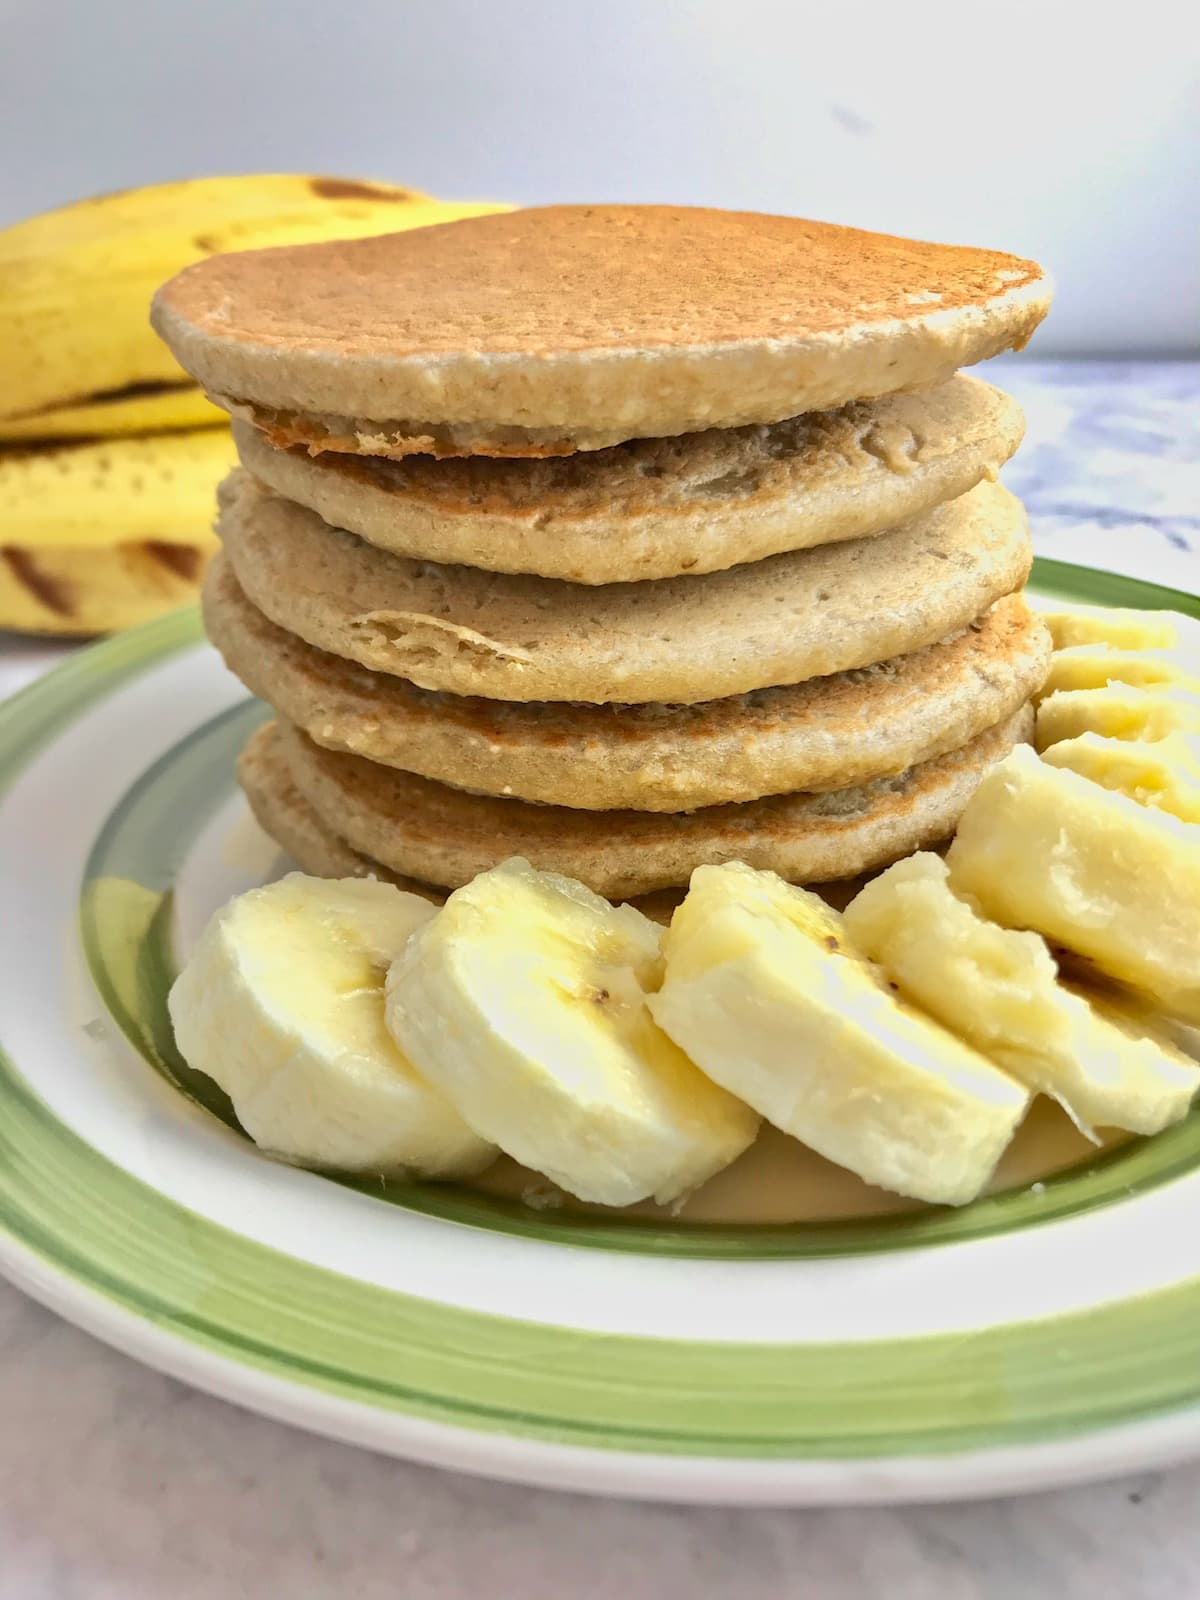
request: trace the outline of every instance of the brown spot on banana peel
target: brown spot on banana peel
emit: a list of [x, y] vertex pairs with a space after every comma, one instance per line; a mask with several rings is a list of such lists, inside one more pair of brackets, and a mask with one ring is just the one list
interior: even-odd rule
[[355, 180], [326, 176], [314, 176], [309, 179], [309, 187], [314, 195], [324, 199], [361, 199], [399, 203], [409, 202], [417, 198], [411, 190], [398, 190], [362, 180]]
[[193, 546], [157, 540], [145, 540], [142, 546], [150, 557], [188, 583], [196, 581], [200, 575], [202, 560], [200, 551]]
[[138, 381], [109, 389], [103, 389], [60, 397], [39, 407], [22, 412], [2, 414], [0, 421], [24, 421], [50, 416], [57, 411], [84, 406], [116, 404], [139, 399], [156, 397], [164, 394], [191, 391], [199, 392], [199, 387], [189, 378], [182, 376], [178, 379], [162, 379]]
[[2, 547], [0, 557], [9, 568], [17, 582], [25, 588], [41, 605], [58, 616], [69, 617], [74, 613], [73, 592], [67, 584], [41, 570], [30, 552], [16, 547]]

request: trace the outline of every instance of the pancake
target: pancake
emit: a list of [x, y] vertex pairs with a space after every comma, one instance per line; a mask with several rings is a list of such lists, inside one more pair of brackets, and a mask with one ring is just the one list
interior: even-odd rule
[[243, 594], [225, 558], [218, 556], [204, 589], [204, 615], [209, 638], [245, 685], [318, 743], [467, 790], [591, 810], [679, 811], [782, 792], [838, 788], [895, 772], [958, 748], [1029, 701], [1044, 681], [1050, 658], [1049, 633], [1018, 594], [1006, 598], [953, 638], [877, 666], [801, 684], [692, 705], [589, 706], [566, 703], [517, 704], [426, 691], [312, 648], [267, 620]]
[[275, 444], [374, 455], [557, 455], [642, 438], [761, 423], [946, 380], [956, 369], [1026, 343], [1049, 307], [1050, 283], [1036, 263], [991, 251], [908, 240], [795, 218], [672, 206], [552, 206], [465, 220], [387, 236], [214, 256], [185, 269], [156, 294], [151, 319], [183, 367], [225, 407], [256, 422]]
[[269, 619], [313, 646], [430, 689], [511, 701], [570, 700], [593, 703], [708, 700], [873, 664], [934, 642], [979, 617], [995, 600], [1021, 587], [1032, 563], [1028, 532], [1021, 504], [1001, 486], [988, 483], [889, 534], [783, 555], [721, 573], [596, 587], [417, 562], [379, 550], [260, 487], [240, 469], [221, 485], [218, 530], [242, 590]]
[[993, 477], [1021, 442], [1024, 420], [1016, 402], [984, 382], [961, 373], [938, 387], [801, 415], [779, 423], [628, 442], [602, 451], [543, 460], [436, 459], [414, 455], [403, 461], [277, 449], [250, 423], [235, 422], [234, 435], [242, 463], [266, 486], [383, 549], [414, 558], [596, 584], [715, 571], [780, 553], [878, 533], [913, 518]]
[[296, 787], [283, 752], [277, 723], [267, 723], [252, 734], [237, 759], [237, 778], [258, 824], [303, 871], [314, 876], [331, 878], [376, 877], [438, 904], [445, 898], [445, 891], [397, 873], [355, 851], [321, 820]]
[[[440, 905], [448, 891], [396, 873], [351, 848], [319, 818], [295, 786], [282, 747], [278, 725], [270, 723], [254, 731], [238, 759], [238, 779], [258, 823], [298, 868], [316, 877], [375, 877]], [[630, 903], [658, 922], [667, 924], [685, 891], [681, 889], [666, 889], [634, 898]], [[861, 876], [810, 886], [838, 910], [842, 910], [862, 887], [865, 879]]]
[[454, 888], [512, 855], [522, 855], [538, 867], [572, 876], [613, 899], [685, 885], [698, 864], [740, 860], [801, 883], [848, 877], [877, 867], [948, 836], [985, 772], [1032, 732], [1033, 712], [1027, 706], [957, 751], [870, 784], [818, 794], [792, 794], [679, 814], [616, 811], [600, 814], [470, 794], [349, 755], [324, 750], [289, 724], [280, 724], [280, 737], [294, 784], [318, 816], [356, 851], [406, 876]]

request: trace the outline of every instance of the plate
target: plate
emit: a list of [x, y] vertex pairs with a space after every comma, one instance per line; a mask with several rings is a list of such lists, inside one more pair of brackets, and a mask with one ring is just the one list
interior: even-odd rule
[[[560, 1488], [673, 1500], [792, 1504], [888, 1502], [998, 1494], [1162, 1464], [1200, 1449], [1200, 1112], [1153, 1141], [1132, 1140], [1034, 1184], [1017, 1183], [961, 1211], [917, 1210], [753, 1225], [665, 1215], [631, 1218], [534, 1208], [515, 1197], [450, 1186], [340, 1182], [266, 1160], [241, 1134], [227, 1101], [175, 1053], [163, 1003], [172, 974], [216, 904], [278, 870], [277, 852], [253, 825], [232, 781], [231, 755], [263, 712], [203, 644], [197, 614], [184, 611], [81, 653], [0, 710], [0, 1027], [0, 1270], [34, 1297], [133, 1356], [237, 1403], [318, 1432], [439, 1465]], [[1200, 611], [1192, 596], [1108, 574], [1041, 560], [1033, 579], [1040, 592], [1095, 603]]]

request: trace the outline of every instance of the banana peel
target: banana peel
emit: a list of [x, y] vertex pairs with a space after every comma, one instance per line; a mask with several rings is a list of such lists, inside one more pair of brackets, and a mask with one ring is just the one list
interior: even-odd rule
[[92, 635], [127, 627], [194, 600], [208, 559], [218, 546], [212, 526], [216, 485], [237, 457], [227, 428], [0, 451], [0, 628], [63, 635]]
[[445, 203], [413, 190], [383, 183], [318, 175], [270, 174], [196, 179], [104, 195], [25, 220], [0, 233], [0, 369], [6, 376], [0, 403], [0, 443], [205, 425], [220, 418], [147, 324], [149, 299], [161, 282], [194, 261], [226, 251], [369, 236], [508, 208], [490, 203]]
[[87, 637], [131, 627], [196, 600], [205, 567], [217, 544], [211, 537], [195, 544], [154, 540], [127, 542], [108, 548], [65, 546], [46, 546], [33, 551], [16, 546], [0, 545], [0, 627], [26, 633]]
[[206, 429], [228, 425], [226, 414], [208, 400], [201, 389], [189, 381], [175, 384], [132, 386], [73, 405], [56, 406], [48, 410], [36, 410], [23, 417], [10, 418], [0, 422], [0, 446], [41, 443], [46, 440], [91, 439], [178, 430]]
[[211, 538], [217, 482], [236, 464], [236, 450], [227, 427], [186, 432], [106, 440], [0, 452], [0, 546], [14, 546], [34, 552], [54, 545], [108, 549], [122, 542], [154, 539], [174, 543], [197, 543]]

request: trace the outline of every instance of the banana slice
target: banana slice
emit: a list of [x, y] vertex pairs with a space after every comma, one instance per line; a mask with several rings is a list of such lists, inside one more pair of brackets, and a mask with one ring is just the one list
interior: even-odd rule
[[656, 1020], [714, 1081], [742, 1097], [776, 1126], [877, 1186], [926, 1201], [961, 1204], [973, 1199], [985, 1184], [1027, 1106], [1028, 1091], [926, 1016], [897, 998], [881, 976], [850, 943], [841, 917], [813, 894], [737, 863], [699, 868], [666, 936], [666, 978], [649, 1005]]
[[1043, 752], [1042, 760], [1053, 766], [1067, 768], [1104, 787], [1126, 795], [1140, 804], [1157, 807], [1189, 823], [1200, 823], [1200, 735], [1173, 732], [1154, 742], [1117, 740], [1090, 732], [1056, 743]]
[[923, 852], [893, 866], [867, 885], [845, 910], [845, 926], [853, 941], [897, 983], [902, 993], [1021, 1082], [1058, 1100], [1084, 1131], [1105, 1125], [1151, 1135], [1184, 1116], [1200, 1083], [1200, 1069], [1177, 1049], [1166, 1032], [1109, 1002], [1109, 1006], [1059, 982], [1056, 964], [1044, 940], [1037, 933], [1008, 930], [984, 919], [969, 901], [951, 891], [945, 861]]
[[450, 1177], [480, 1171], [496, 1154], [415, 1071], [388, 1033], [384, 1019], [384, 980], [389, 963], [413, 932], [434, 913], [425, 901], [381, 883], [364, 879], [322, 880], [295, 874], [240, 896], [215, 915], [169, 994], [169, 1008], [178, 1046], [190, 1065], [206, 1073], [230, 1094], [243, 1128], [262, 1148], [303, 1165], [342, 1171]]
[[1116, 683], [1103, 688], [1070, 690], [1049, 694], [1038, 706], [1035, 733], [1036, 748], [1041, 751], [1062, 740], [1074, 738], [1088, 731], [1110, 738], [1130, 740], [1158, 740], [1173, 732], [1200, 733], [1200, 694], [1181, 687], [1150, 690]]
[[746, 1106], [707, 1080], [653, 1022], [646, 999], [661, 977], [660, 929], [629, 905], [614, 908], [581, 885], [512, 858], [450, 895], [443, 909], [416, 932], [391, 969], [387, 987], [387, 1026], [424, 1075], [450, 1098], [477, 1133], [584, 1200], [622, 1206], [651, 1195], [666, 1203], [699, 1184], [738, 1156], [754, 1139], [759, 1120]]
[[1063, 691], [1102, 689], [1111, 684], [1125, 684], [1145, 689], [1178, 688], [1200, 693], [1200, 655], [1193, 651], [1162, 649], [1126, 650], [1104, 645], [1078, 645], [1054, 652], [1042, 695]]
[[1127, 650], [1172, 649], [1200, 643], [1200, 631], [1195, 620], [1177, 612], [1143, 610], [1080, 605], [1067, 610], [1037, 608], [1050, 630], [1055, 650], [1084, 645], [1106, 645]]
[[947, 857], [952, 889], [973, 896], [987, 915], [1009, 927], [1031, 928], [1093, 962], [1103, 973], [1149, 995], [1188, 1021], [1200, 1021], [1200, 828], [1039, 759], [1028, 747], [1018, 747], [985, 777], [967, 805]]

